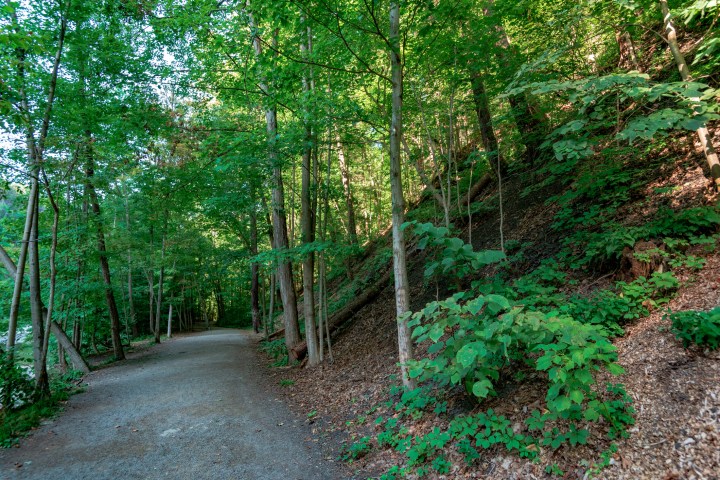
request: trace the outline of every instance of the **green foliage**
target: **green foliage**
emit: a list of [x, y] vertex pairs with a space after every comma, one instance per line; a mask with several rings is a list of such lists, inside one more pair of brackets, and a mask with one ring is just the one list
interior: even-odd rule
[[584, 323], [594, 324], [604, 327], [613, 334], [623, 334], [622, 326], [628, 322], [649, 314], [649, 307], [656, 307], [668, 302], [672, 293], [678, 288], [679, 283], [671, 272], [654, 272], [649, 279], [641, 277], [631, 283], [617, 282], [614, 290], [600, 290], [588, 297], [576, 295], [570, 297], [568, 302], [559, 306], [557, 311], [570, 315]]
[[421, 250], [431, 247], [435, 253], [435, 259], [427, 263], [424, 274], [427, 279], [436, 276], [448, 276], [454, 279], [462, 279], [484, 267], [490, 264], [498, 262], [506, 258], [502, 251], [490, 250], [478, 252], [474, 251], [471, 245], [456, 237], [450, 237], [450, 230], [445, 227], [438, 227], [430, 223], [407, 222], [403, 225], [405, 229], [412, 225], [414, 234], [418, 236], [417, 248]]
[[0, 349], [0, 409], [0, 413], [23, 407], [33, 402], [34, 383], [25, 370], [16, 362], [11, 362], [8, 357], [2, 349]]
[[261, 342], [259, 348], [269, 356], [273, 358], [275, 362], [271, 363], [273, 367], [279, 367], [288, 365], [289, 358], [286, 345], [283, 338]]
[[[557, 448], [564, 443], [572, 444], [585, 443], [589, 431], [579, 426], [584, 422], [596, 422], [602, 418], [620, 432], [631, 421], [629, 401], [621, 387], [615, 387], [609, 400], [604, 400], [595, 387], [594, 374], [604, 369], [616, 376], [624, 371], [616, 363], [617, 355], [603, 328], [579, 322], [568, 316], [554, 312], [526, 311], [498, 294], [478, 295], [459, 293], [443, 301], [431, 302], [422, 310], [413, 314], [408, 322], [413, 329], [412, 335], [417, 343], [428, 343], [430, 357], [408, 363], [409, 375], [423, 384], [429, 382], [440, 387], [459, 385], [479, 401], [495, 394], [496, 386], [507, 367], [521, 368], [525, 366], [547, 375], [546, 413], [535, 412], [529, 424], [531, 430], [542, 431], [542, 444]], [[565, 426], [545, 427], [559, 422]], [[520, 446], [512, 442], [509, 447]]]
[[370, 441], [371, 443], [371, 437], [364, 436], [348, 445], [345, 446], [340, 456], [341, 459], [345, 461], [350, 461], [356, 460], [363, 457], [369, 453], [372, 447]]
[[682, 341], [684, 347], [686, 348], [693, 344], [711, 349], [717, 349], [720, 345], [720, 306], [708, 311], [682, 311], [670, 313], [669, 316], [672, 322], [672, 331], [678, 339]]
[[[82, 373], [72, 371], [67, 374], [51, 379], [51, 396], [35, 402], [28, 402], [16, 408], [0, 408], [0, 447], [8, 448], [17, 444], [19, 438], [23, 436], [32, 429], [37, 427], [43, 419], [51, 417], [57, 413], [62, 402], [68, 399], [70, 395], [81, 390], [77, 388], [75, 380], [81, 377]], [[23, 380], [28, 383], [23, 387], [26, 392], [31, 392], [32, 385], [27, 379]], [[0, 372], [5, 374], [6, 368], [1, 368]]]

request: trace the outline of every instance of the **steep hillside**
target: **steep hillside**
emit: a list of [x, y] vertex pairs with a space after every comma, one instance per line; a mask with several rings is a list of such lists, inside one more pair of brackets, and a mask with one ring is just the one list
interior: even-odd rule
[[[585, 445], [542, 447], [535, 461], [519, 457], [500, 444], [480, 451], [480, 457], [466, 463], [456, 445], [443, 447], [444, 457], [452, 465], [445, 474], [431, 468], [414, 473], [431, 478], [538, 478], [553, 474], [584, 479], [593, 468], [598, 478], [710, 478], [720, 470], [718, 418], [720, 373], [717, 354], [692, 346], [686, 349], [671, 331], [667, 311], [708, 310], [720, 305], [718, 240], [717, 195], [702, 168], [702, 157], [687, 148], [688, 138], [676, 138], [651, 161], [638, 166], [630, 157], [596, 164], [594, 173], [580, 170], [571, 182], [554, 181], [546, 174], [511, 173], [503, 182], [503, 233], [508, 259], [456, 280], [452, 276], [425, 278], [424, 270], [433, 257], [430, 249], [418, 250], [417, 237], [410, 246], [412, 310], [421, 310], [427, 302], [445, 298], [473, 282], [509, 286], [521, 293], [527, 308], [561, 308], [568, 304], [590, 319], [600, 315], [614, 334], [620, 364], [627, 372], [619, 377], [600, 372], [595, 381], [623, 382], [632, 401], [635, 423], [628, 428], [629, 437], [610, 441], [601, 429], [591, 431]], [[399, 385], [393, 284], [389, 278], [384, 288], [345, 324], [333, 341], [333, 363], [313, 369], [284, 370], [276, 375], [293, 380], [287, 390], [300, 410], [317, 420], [319, 433], [339, 435], [347, 442], [343, 454], [356, 478], [382, 475], [394, 466], [409, 464], [401, 448], [380, 447], [376, 436], [383, 431], [378, 417], [403, 417], [395, 403], [400, 399], [398, 388], [388, 390], [388, 383]], [[544, 377], [526, 373], [507, 376], [497, 387], [497, 395], [477, 404], [460, 389], [451, 389], [443, 399], [445, 407], [434, 413], [431, 408], [407, 421], [403, 435], [415, 436], [446, 427], [455, 415], [489, 411], [512, 420], [513, 432], [524, 432], [523, 420], [533, 408], [543, 408], [546, 390]], [[457, 237], [471, 241], [475, 250], [499, 248], [500, 215], [497, 181], [475, 198], [471, 222], [464, 214], [454, 219]], [[386, 237], [366, 249], [370, 254], [355, 266], [355, 285], [365, 276], [367, 285], [389, 267]], [[600, 221], [572, 224], [573, 220], [603, 207], [604, 193], [582, 196], [583, 192], [597, 192], [615, 179], [612, 189], [625, 188], [622, 201], [614, 202]], [[677, 284], [644, 290], [635, 304], [624, 303], [639, 284], [669, 274]], [[335, 286], [335, 297], [353, 298], [347, 282]], [[642, 255], [649, 242], [657, 247], [663, 258]], [[629, 170], [628, 177], [610, 179], [618, 164]], [[699, 225], [691, 239], [680, 231], [688, 224]], [[427, 210], [432, 199], [426, 199], [415, 211]], [[615, 300], [623, 311], [612, 319]], [[549, 272], [553, 278], [531, 283]], [[425, 345], [416, 354], [428, 356]], [[673, 242], [683, 245], [674, 250]]]

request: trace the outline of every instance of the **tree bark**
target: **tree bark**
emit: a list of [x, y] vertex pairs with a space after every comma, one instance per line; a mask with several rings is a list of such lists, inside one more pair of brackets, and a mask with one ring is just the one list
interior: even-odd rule
[[349, 238], [352, 245], [356, 245], [358, 241], [354, 204], [352, 196], [350, 170], [340, 138], [339, 133], [336, 138], [338, 153], [339, 164], [347, 211], [348, 223], [347, 221]]
[[[136, 315], [134, 307], [133, 294], [132, 269], [132, 249], [129, 248], [127, 260], [128, 262], [128, 275], [127, 280], [128, 300], [129, 314], [131, 326], [131, 333], [132, 337], [136, 337], [139, 333], [136, 319]], [[130, 222], [130, 214], [127, 195], [125, 196], [125, 211], [126, 229], [129, 237], [131, 233]]]
[[161, 253], [159, 277], [158, 290], [156, 306], [155, 324], [154, 331], [154, 340], [156, 344], [160, 344], [160, 325], [162, 301], [163, 289], [164, 284], [165, 260], [167, 233], [168, 215], [168, 210], [164, 210], [164, 216], [163, 231], [161, 247]]
[[[281, 165], [276, 153], [277, 121], [276, 105], [270, 100], [266, 110], [266, 118], [268, 141], [268, 157], [272, 166], [272, 220], [275, 249], [280, 252], [288, 249], [288, 237], [285, 211], [284, 190]], [[281, 260], [278, 265], [277, 274], [283, 307], [285, 330], [285, 341], [288, 351], [300, 342], [300, 336], [298, 324], [297, 303], [292, 272], [292, 264], [287, 260]], [[257, 26], [252, 14], [249, 14], [250, 26], [253, 33], [252, 42], [256, 58], [262, 59], [262, 47], [260, 38], [257, 34]], [[267, 97], [271, 99], [271, 92], [264, 74], [259, 83], [260, 88]]]
[[[43, 311], [41, 295], [38, 240], [39, 218], [38, 200], [36, 197], [35, 204], [35, 208], [29, 248], [29, 259], [30, 265], [29, 278], [30, 302], [32, 325], [33, 349], [33, 359], [35, 378], [35, 393], [41, 397], [45, 397], [49, 395], [49, 382], [46, 365], [43, 361], [42, 351], [44, 336], [44, 326]], [[37, 175], [33, 177], [33, 182], [37, 184], [38, 180]], [[36, 195], [39, 195], [39, 189], [36, 188]]]
[[168, 339], [172, 337], [172, 321], [173, 305], [174, 304], [170, 303], [169, 308], [167, 324], [167, 337]]
[[[255, 333], [259, 333], [260, 329], [260, 318], [259, 285], [259, 266], [257, 262], [253, 262], [251, 266], [251, 312], [253, 329]], [[258, 252], [257, 213], [253, 207], [250, 213], [250, 245], [251, 255], [256, 256]]]
[[[659, 1], [662, 12], [667, 42], [680, 74], [683, 81], [688, 82], [692, 80], [687, 64], [678, 44], [676, 30], [668, 6], [667, 0], [661, 0]], [[696, 130], [697, 135], [703, 150], [716, 188], [720, 188], [720, 162], [707, 127], [704, 125]]]
[[[66, 34], [67, 23], [64, 11], [61, 15], [57, 46], [49, 83], [46, 103], [38, 139], [36, 144], [30, 111], [30, 107], [25, 86], [26, 76], [25, 62], [27, 51], [19, 46], [16, 50], [17, 60], [17, 71], [20, 82], [20, 112], [26, 127], [26, 144], [28, 152], [28, 164], [32, 173], [30, 195], [28, 203], [24, 233], [19, 262], [19, 268], [17, 268], [9, 321], [7, 345], [8, 349], [7, 354], [11, 364], [14, 360], [14, 350], [16, 337], [17, 321], [27, 253], [33, 225], [37, 223], [39, 188], [38, 177], [43, 157], [46, 138], [50, 123], [50, 119], [54, 101], [58, 73]], [[19, 24], [16, 12], [12, 9], [12, 20], [15, 27]], [[42, 317], [38, 321], [42, 325]]]
[[413, 357], [413, 348], [410, 330], [407, 321], [406, 314], [409, 310], [409, 285], [407, 273], [404, 232], [401, 227], [404, 222], [405, 210], [402, 182], [400, 153], [403, 127], [402, 118], [403, 68], [401, 57], [400, 32], [400, 10], [398, 0], [393, 0], [390, 5], [390, 26], [389, 33], [392, 93], [392, 111], [390, 131], [390, 160], [393, 250], [393, 266], [395, 282], [395, 291], [398, 337], [398, 347], [403, 383], [406, 388], [415, 388], [415, 382], [409, 377], [407, 364]]
[[[76, 347], [61, 327], [57, 322], [50, 321], [51, 331], [55, 336], [59, 344], [63, 347], [70, 358], [74, 369], [87, 373], [91, 370], [79, 351], [79, 347]], [[9, 275], [16, 278], [18, 270], [16, 266], [3, 247], [0, 244], [0, 261], [3, 265]]]
[[[18, 262], [18, 266], [12, 274], [15, 278], [15, 281], [10, 311], [7, 343], [6, 344], [8, 357], [12, 363], [14, 356], [14, 349], [16, 340], [17, 322], [23, 285], [23, 279], [27, 256], [29, 241], [30, 243], [34, 216], [36, 209], [36, 203], [38, 186], [37, 183], [32, 183], [28, 199], [24, 231], [20, 249], [20, 254]], [[13, 263], [3, 248], [3, 262], [8, 270], [8, 262]]]
[[619, 67], [629, 70], [639, 70], [639, 66], [635, 46], [630, 33], [626, 30], [616, 30], [615, 33], [616, 41], [618, 45], [619, 53]]
[[[499, 154], [498, 143], [494, 132], [489, 104], [489, 100], [486, 91], [484, 81], [480, 72], [475, 71], [471, 75], [471, 85], [473, 93], [473, 100], [480, 129], [481, 139], [490, 166], [494, 171], [497, 163], [495, 159]], [[507, 166], [503, 160], [501, 164], [504, 172]]]
[[[326, 330], [328, 337], [336, 332], [366, 305], [377, 297], [384, 289], [388, 287], [392, 270], [388, 270], [373, 285], [366, 288], [350, 302], [326, 321]], [[305, 343], [301, 343], [289, 352], [292, 360], [297, 361], [302, 360], [307, 352], [307, 347]]]
[[[49, 291], [48, 304], [44, 320], [42, 314], [43, 307], [41, 300], [39, 306], [41, 321], [43, 325], [43, 335], [40, 360], [44, 373], [44, 378], [36, 377], [36, 392], [43, 396], [49, 396], [50, 391], [49, 386], [49, 380], [47, 376], [47, 358], [49, 349], [50, 329], [50, 325], [54, 311], [57, 273], [56, 262], [56, 256], [58, 241], [58, 228], [60, 211], [50, 188], [50, 185], [43, 170], [46, 191], [53, 210], [53, 218], [51, 247], [50, 254], [50, 286]], [[61, 351], [58, 352], [64, 356]]]
[[[313, 136], [311, 120], [312, 114], [306, 103], [305, 108], [305, 143], [302, 156], [301, 187], [301, 228], [302, 244], [308, 246], [314, 242], [315, 211], [311, 208], [313, 204], [311, 190], [313, 186], [312, 175], [312, 142]], [[313, 250], [309, 248], [302, 263], [303, 285], [303, 307], [306, 342], [308, 350], [308, 362], [311, 367], [320, 363], [315, 314], [314, 281], [315, 257]], [[306, 67], [303, 78], [303, 89], [307, 102], [311, 93], [311, 74], [310, 67]], [[306, 27], [306, 42], [301, 42], [301, 52], [304, 57], [308, 56], [311, 51], [311, 32], [309, 27]]]
[[[102, 225], [101, 212], [98, 197], [93, 184], [94, 171], [93, 158], [91, 143], [87, 145], [86, 186], [96, 224], [96, 232], [101, 271], [105, 288], [105, 296], [111, 323], [111, 333], [114, 355], [116, 360], [124, 360], [125, 356], [120, 335], [121, 328], [119, 314], [112, 286], [111, 275], [107, 254], [104, 231]], [[92, 141], [89, 130], [86, 134], [89, 143]]]

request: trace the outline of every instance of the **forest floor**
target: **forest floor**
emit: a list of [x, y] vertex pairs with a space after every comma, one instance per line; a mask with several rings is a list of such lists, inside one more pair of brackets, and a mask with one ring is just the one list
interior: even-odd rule
[[[609, 464], [593, 478], [614, 479], [691, 480], [720, 479], [720, 354], [695, 348], [685, 349], [670, 331], [670, 322], [665, 315], [668, 310], [709, 310], [720, 305], [720, 254], [703, 252], [699, 247], [689, 253], [705, 258], [706, 265], [699, 273], [679, 268], [674, 273], [682, 284], [670, 303], [627, 325], [625, 335], [614, 340], [625, 375], [599, 380], [623, 383], [633, 400], [636, 424], [629, 428], [629, 438], [616, 441], [618, 449], [609, 459]], [[392, 416], [394, 412], [386, 406], [391, 385], [399, 385], [398, 377], [395, 308], [391, 284], [358, 313], [333, 344], [334, 363], [327, 363], [312, 370], [297, 369], [282, 374], [295, 382], [286, 392], [299, 412], [316, 411], [326, 424], [325, 430], [341, 438], [349, 445], [363, 436], [375, 436], [379, 430], [373, 422], [378, 415]], [[481, 478], [485, 479], [590, 478], [587, 467], [600, 460], [600, 453], [609, 446], [609, 440], [597, 436], [587, 446], [542, 452], [541, 464], [517, 457], [498, 447], [487, 450], [473, 466], [467, 467], [461, 458], [453, 458], [453, 469], [446, 475], [430, 474], [423, 478], [440, 479]], [[551, 253], [557, 250], [544, 225], [550, 224], [555, 211], [541, 201], [512, 207], [514, 215], [508, 219], [508, 238], [534, 242]], [[448, 410], [464, 413], [492, 409], [507, 416], [530, 407], [545, 394], [530, 384], [506, 392], [479, 405], [460, 398], [452, 398]], [[376, 478], [391, 467], [406, 462], [405, 456], [391, 448], [384, 449], [373, 447], [369, 453], [349, 464], [357, 478]], [[422, 263], [410, 256], [410, 266], [412, 309], [421, 308], [438, 293], [422, 285]], [[473, 234], [475, 248], [495, 248], [486, 233], [497, 231], [498, 218], [491, 215], [478, 222], [479, 227]], [[675, 183], [698, 186], [688, 193], [690, 197], [704, 194], [706, 181], [699, 167]], [[419, 420], [411, 429], [411, 434], [426, 432], [434, 426], [445, 427], [442, 419]], [[611, 286], [611, 281], [603, 277], [580, 281], [579, 291]], [[545, 472], [545, 465], [558, 465], [564, 473], [558, 477]], [[718, 201], [716, 195], [708, 200], [692, 202], [710, 204]]]
[[214, 329], [204, 333], [183, 335], [154, 347], [131, 353], [127, 360], [93, 372], [83, 379], [87, 391], [71, 397], [60, 416], [46, 422], [15, 448], [0, 450], [0, 479], [153, 479], [162, 478], [185, 479], [235, 478], [254, 479], [337, 479], [345, 476], [336, 472], [338, 468], [323, 455], [321, 446], [312, 441], [310, 428], [306, 419], [292, 413], [268, 386], [268, 379], [247, 330]]
[[[627, 372], [613, 381], [623, 381], [634, 402], [636, 424], [630, 428], [630, 437], [618, 442], [618, 452], [613, 455], [608, 466], [595, 477], [603, 479], [698, 480], [720, 479], [720, 354], [692, 349], [686, 350], [670, 331], [670, 321], [664, 318], [664, 309], [659, 310], [627, 327], [626, 335], [615, 341], [619, 354], [619, 362]], [[320, 366], [311, 373], [297, 369], [281, 374], [296, 381], [286, 391], [300, 412], [315, 410], [326, 423], [324, 430], [351, 443], [355, 437], [374, 433], [373, 419], [388, 398], [388, 384], [397, 383], [396, 352], [392, 333], [394, 326], [386, 311], [395, 308], [390, 292], [383, 292], [377, 301], [367, 307], [334, 345], [335, 364]], [[457, 470], [447, 475], [427, 478], [459, 479], [464, 478], [503, 479], [525, 479], [550, 478], [539, 465], [496, 449], [487, 451], [476, 467]], [[720, 254], [706, 256], [707, 264], [701, 272], [680, 277], [686, 284], [668, 306], [673, 310], [707, 310], [720, 305]], [[599, 454], [588, 448], [563, 448], [549, 454], [546, 460], [566, 467], [564, 479], [586, 479], [582, 462]], [[376, 477], [402, 459], [396, 451], [378, 450], [350, 465], [356, 478]], [[517, 392], [512, 396], [502, 396], [483, 406], [502, 411], [522, 408], [528, 392]]]

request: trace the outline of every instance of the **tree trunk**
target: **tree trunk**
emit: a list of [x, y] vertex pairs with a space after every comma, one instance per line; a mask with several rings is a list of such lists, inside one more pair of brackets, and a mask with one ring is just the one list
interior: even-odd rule
[[[494, 132], [488, 98], [481, 73], [476, 71], [471, 74], [471, 85], [473, 93], [473, 98], [477, 117], [480, 129], [481, 138], [488, 162], [494, 171], [497, 163], [495, 159], [499, 154], [498, 143]], [[501, 164], [504, 172], [507, 166], [503, 160]]]
[[[47, 368], [43, 358], [42, 352], [44, 336], [44, 324], [40, 280], [38, 235], [39, 221], [38, 198], [35, 201], [36, 209], [33, 216], [33, 224], [31, 232], [29, 257], [30, 267], [29, 275], [30, 289], [30, 301], [32, 324], [33, 348], [33, 359], [35, 378], [35, 391], [38, 396], [43, 397], [49, 396], [49, 382]], [[37, 175], [33, 177], [33, 182], [38, 182]], [[36, 195], [39, 195], [39, 191], [36, 186]]]
[[630, 33], [626, 30], [616, 30], [615, 33], [616, 41], [618, 45], [619, 53], [619, 67], [628, 70], [639, 70], [639, 66], [635, 46]]
[[[93, 155], [91, 147], [91, 142], [88, 145], [86, 172], [86, 186], [96, 224], [97, 243], [103, 280], [105, 287], [105, 296], [110, 317], [111, 329], [111, 333], [114, 355], [116, 360], [124, 360], [125, 356], [120, 335], [121, 328], [119, 314], [112, 286], [111, 275], [108, 260], [99, 202], [92, 180], [94, 176]], [[85, 132], [89, 143], [92, 141], [90, 132]]]
[[337, 143], [339, 164], [343, 187], [347, 211], [348, 223], [347, 221], [349, 239], [351, 244], [355, 246], [358, 242], [358, 239], [354, 206], [352, 197], [350, 172], [348, 163], [347, 163], [344, 150], [338, 133], [337, 138]]
[[163, 237], [162, 235], [161, 253], [159, 277], [158, 290], [156, 306], [155, 324], [154, 331], [154, 340], [156, 344], [160, 344], [160, 325], [162, 300], [164, 281], [166, 243], [168, 216], [168, 210], [164, 210]]
[[[253, 329], [255, 333], [259, 333], [260, 329], [260, 318], [259, 285], [259, 266], [257, 262], [253, 262], [251, 266], [251, 312]], [[250, 213], [250, 228], [250, 246], [251, 254], [255, 257], [258, 253], [257, 215], [257, 213], [253, 207]]]
[[398, 334], [398, 347], [403, 383], [406, 388], [415, 388], [415, 382], [409, 377], [407, 363], [413, 358], [413, 347], [406, 314], [409, 310], [409, 286], [406, 263], [405, 241], [402, 226], [404, 222], [404, 201], [401, 171], [401, 161], [400, 152], [403, 126], [402, 121], [403, 67], [401, 57], [400, 32], [400, 10], [398, 0], [393, 0], [390, 6], [390, 29], [389, 33], [392, 87], [392, 111], [390, 133], [390, 162], [392, 218], [393, 254], [393, 266], [395, 282], [395, 293]]
[[170, 303], [169, 308], [167, 324], [167, 337], [168, 339], [172, 337], [172, 321], [173, 305], [174, 304]]
[[[38, 186], [37, 182], [32, 182], [27, 204], [25, 224], [18, 263], [18, 267], [11, 274], [15, 277], [15, 281], [10, 311], [7, 344], [7, 354], [12, 363], [14, 356], [18, 315], [23, 287], [24, 273], [26, 263], [28, 248], [31, 238], [34, 216], [36, 209], [36, 202], [38, 190]], [[3, 262], [6, 268], [10, 272], [9, 265], [12, 261], [3, 248]]]
[[[127, 282], [128, 298], [129, 314], [131, 326], [131, 333], [132, 337], [137, 337], [139, 333], [137, 324], [136, 315], [134, 307], [133, 294], [132, 269], [132, 255], [131, 250], [129, 247], [127, 260], [128, 262], [128, 273]], [[125, 201], [125, 211], [126, 229], [129, 236], [131, 235], [130, 224], [130, 215], [127, 195]]]
[[[326, 337], [330, 340], [330, 335], [338, 331], [347, 322], [351, 319], [364, 307], [373, 300], [389, 285], [390, 277], [392, 270], [389, 270], [381, 276], [379, 280], [372, 285], [366, 288], [340, 310], [333, 314], [332, 318], [326, 319], [325, 325], [326, 331]], [[301, 343], [289, 352], [291, 359], [298, 361], [303, 359], [307, 352], [307, 347], [305, 343]]]
[[[523, 155], [525, 162], [531, 165], [536, 162], [540, 155], [541, 136], [539, 131], [541, 126], [541, 123], [532, 110], [528, 101], [525, 92], [517, 95], [513, 95], [509, 97], [509, 102], [512, 108], [512, 114], [515, 120], [516, 126], [520, 134], [521, 141], [525, 147], [525, 151]], [[499, 55], [499, 60], [505, 64], [512, 64], [514, 59], [515, 54], [509, 39], [501, 23], [496, 23], [495, 28], [500, 38], [498, 43], [504, 52]], [[492, 9], [494, 0], [489, 0], [484, 12], [484, 17], [492, 17], [493, 13]]]
[[[306, 104], [305, 109], [306, 118], [305, 123], [305, 143], [302, 156], [301, 187], [301, 228], [302, 244], [307, 246], [314, 242], [314, 235], [315, 213], [312, 208], [312, 196], [311, 192], [313, 188], [311, 176], [312, 170], [312, 128], [310, 121], [312, 114]], [[308, 362], [310, 366], [315, 366], [320, 362], [315, 317], [314, 280], [315, 256], [312, 249], [308, 249], [302, 264], [303, 283], [303, 298], [305, 333], [308, 350]], [[311, 32], [309, 26], [306, 30], [307, 38], [307, 43], [301, 41], [301, 53], [307, 58], [311, 48]], [[310, 73], [307, 69], [303, 77], [303, 89], [307, 99], [311, 94]]]
[[[58, 241], [59, 208], [51, 191], [47, 178], [45, 176], [45, 186], [47, 194], [53, 210], [53, 216], [52, 235], [50, 255], [50, 283], [48, 304], [43, 323], [43, 334], [40, 363], [43, 367], [45, 378], [36, 377], [36, 392], [43, 396], [49, 396], [50, 391], [49, 386], [49, 380], [47, 377], [47, 358], [49, 349], [50, 327], [54, 310], [57, 273], [56, 262], [56, 256]], [[42, 313], [43, 307], [41, 301], [39, 307], [42, 322]]]
[[[77, 328], [73, 327], [78, 333], [73, 337], [77, 336], [77, 344], [70, 339], [62, 328], [57, 322], [51, 321], [51, 333], [56, 337], [58, 344], [62, 346], [70, 358], [74, 369], [87, 373], [91, 370], [87, 363], [80, 353], [79, 334], [79, 322], [76, 322]], [[10, 276], [17, 278], [17, 273], [18, 269], [3, 247], [0, 245], [0, 260]]]
[[[687, 64], [678, 44], [676, 31], [672, 19], [667, 2], [667, 0], [660, 0], [660, 5], [663, 16], [664, 25], [668, 44], [682, 79], [685, 83], [692, 80]], [[704, 125], [697, 129], [696, 133], [702, 147], [716, 188], [720, 188], [720, 161], [714, 147], [707, 127]]]
[[148, 293], [149, 315], [148, 319], [149, 325], [149, 332], [155, 334], [154, 305], [154, 272], [151, 267], [146, 273], [146, 277], [148, 282]]
[[[48, 87], [44, 113], [38, 139], [36, 144], [26, 87], [26, 72], [25, 68], [26, 50], [21, 47], [16, 48], [17, 60], [17, 71], [20, 82], [20, 113], [25, 124], [29, 166], [32, 173], [30, 196], [28, 203], [25, 227], [19, 262], [19, 266], [16, 270], [16, 279], [12, 298], [7, 341], [8, 357], [11, 363], [14, 361], [14, 350], [16, 337], [17, 319], [22, 288], [28, 245], [32, 238], [33, 224], [35, 231], [35, 239], [38, 235], [37, 219], [39, 191], [38, 180], [39, 170], [42, 165], [45, 143], [50, 123], [51, 112], [53, 107], [59, 67], [61, 61], [67, 26], [67, 20], [62, 12], [59, 26], [58, 41]], [[33, 321], [42, 326], [42, 311], [39, 288], [39, 259], [37, 253], [37, 242], [35, 242], [35, 260], [37, 268], [37, 304], [31, 303]], [[11, 9], [12, 20], [15, 25], [19, 24], [16, 12]], [[31, 271], [31, 302], [33, 301], [33, 280]]]
[[[288, 235], [285, 211], [284, 190], [281, 165], [277, 155], [275, 144], [277, 135], [277, 117], [275, 105], [269, 100], [266, 109], [266, 118], [268, 141], [268, 158], [272, 167], [272, 214], [273, 234], [275, 243], [274, 248], [281, 252], [288, 249]], [[300, 336], [298, 324], [297, 303], [293, 279], [292, 266], [288, 260], [281, 260], [278, 265], [277, 274], [283, 307], [285, 331], [285, 341], [288, 351], [300, 342]], [[262, 48], [261, 41], [257, 33], [257, 27], [253, 15], [249, 14], [250, 28], [254, 33], [252, 41], [255, 54], [259, 60], [262, 56]], [[272, 98], [271, 92], [264, 74], [263, 74], [259, 84], [261, 90], [268, 98]]]

